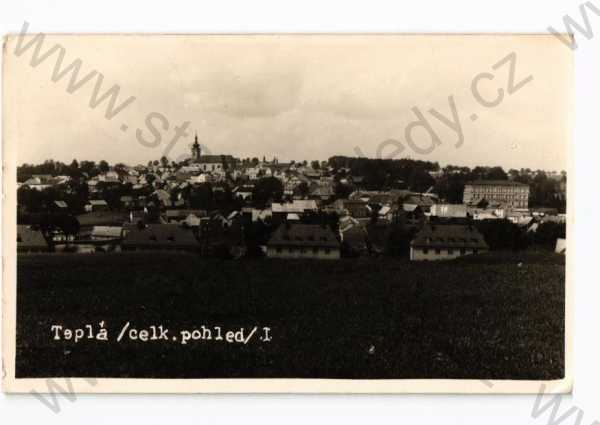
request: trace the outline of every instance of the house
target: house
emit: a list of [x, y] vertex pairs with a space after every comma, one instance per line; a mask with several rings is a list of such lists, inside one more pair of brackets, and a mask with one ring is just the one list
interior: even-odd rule
[[206, 210], [190, 209], [169, 209], [165, 211], [164, 220], [168, 223], [179, 223], [186, 220], [188, 216], [192, 215], [199, 218], [204, 217], [208, 215]]
[[334, 208], [342, 214], [346, 214], [356, 219], [367, 218], [371, 217], [372, 212], [365, 201], [359, 200], [339, 199], [334, 202]]
[[181, 223], [188, 227], [193, 228], [198, 228], [201, 224], [202, 219], [194, 214], [189, 214]]
[[273, 219], [275, 220], [282, 221], [286, 218], [288, 214], [296, 214], [300, 216], [306, 213], [311, 212], [316, 212], [318, 208], [315, 200], [294, 200], [293, 202], [285, 203], [272, 203], [271, 207]]
[[89, 200], [87, 205], [86, 203], [85, 207], [85, 211], [89, 212], [108, 211], [109, 209], [108, 203], [104, 200], [100, 199], [95, 199], [97, 200]]
[[566, 247], [567, 249], [566, 239], [562, 238], [558, 238], [556, 241], [555, 249], [555, 253], [562, 254], [566, 254]]
[[258, 209], [250, 207], [242, 207], [241, 214], [247, 221], [252, 222], [262, 221], [264, 222], [272, 218], [272, 211], [270, 208], [266, 209]]
[[335, 193], [333, 187], [329, 184], [320, 184], [313, 187], [310, 191], [309, 195], [311, 199], [319, 200], [323, 201], [327, 201], [333, 197]]
[[480, 232], [475, 227], [468, 225], [436, 225], [426, 224], [416, 235], [410, 245], [410, 258], [412, 261], [429, 260], [438, 260], [453, 259], [464, 255], [481, 253], [489, 250], [488, 246]]
[[254, 185], [245, 185], [234, 188], [232, 192], [236, 195], [235, 196], [239, 197], [244, 200], [251, 200], [254, 188]]
[[103, 240], [101, 241], [110, 240], [116, 240], [121, 238], [122, 234], [122, 226], [94, 226], [91, 231], [90, 238], [93, 240]]
[[31, 227], [24, 225], [17, 225], [17, 252], [20, 253], [49, 252], [49, 247], [41, 231], [32, 229]]
[[444, 218], [467, 218], [467, 206], [463, 204], [433, 204], [430, 209], [430, 215], [435, 217]]
[[322, 225], [318, 225], [286, 223], [279, 226], [270, 239], [267, 244], [267, 257], [272, 258], [279, 258], [296, 259], [300, 258], [315, 259], [339, 259], [341, 254], [341, 246], [334, 233], [328, 226]]
[[53, 202], [53, 209], [57, 211], [58, 212], [66, 212], [68, 209], [68, 205], [65, 201], [59, 200]]
[[339, 223], [340, 240], [353, 255], [367, 254], [369, 249], [368, 240], [368, 233], [364, 226], [356, 219], [350, 216], [345, 216], [340, 218]]
[[421, 220], [424, 216], [424, 213], [419, 205], [413, 204], [403, 204], [401, 211], [403, 213], [404, 217], [407, 221], [414, 222]]
[[134, 200], [132, 196], [124, 195], [120, 197], [120, 201], [121, 205], [125, 208], [129, 208], [133, 206], [134, 204]]
[[129, 220], [129, 214], [124, 212], [106, 211], [95, 211], [79, 215], [76, 217], [80, 225], [80, 228], [92, 228], [95, 226], [120, 226]]
[[425, 213], [430, 213], [431, 207], [436, 203], [433, 197], [420, 194], [413, 194], [405, 197], [402, 201], [403, 207], [412, 206], [417, 206]]
[[161, 205], [165, 207], [169, 207], [172, 204], [170, 195], [167, 191], [162, 189], [158, 189], [151, 195], [156, 197]]
[[36, 190], [41, 191], [47, 188], [51, 187], [51, 185], [48, 179], [52, 177], [50, 176], [41, 176], [35, 177], [37, 176], [32, 176], [32, 177], [24, 182], [23, 185]]
[[191, 230], [185, 228], [177, 224], [149, 224], [143, 225], [127, 226], [124, 230], [124, 236], [122, 244], [122, 250], [128, 250], [132, 251], [143, 250], [170, 250], [200, 252], [200, 245]]

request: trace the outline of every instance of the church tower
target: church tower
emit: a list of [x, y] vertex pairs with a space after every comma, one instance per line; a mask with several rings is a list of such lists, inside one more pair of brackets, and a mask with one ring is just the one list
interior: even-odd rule
[[201, 148], [198, 142], [198, 138], [196, 133], [195, 136], [194, 143], [192, 146], [191, 151], [192, 161], [194, 162], [198, 162], [200, 161], [201, 153]]

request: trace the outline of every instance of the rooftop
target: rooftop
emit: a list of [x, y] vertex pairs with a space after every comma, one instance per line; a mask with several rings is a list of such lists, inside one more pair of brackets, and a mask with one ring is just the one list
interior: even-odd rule
[[268, 243], [268, 246], [289, 246], [312, 247], [318, 247], [339, 248], [340, 244], [332, 231], [328, 226], [307, 224], [293, 224], [287, 223], [279, 226], [272, 236]]
[[478, 185], [499, 186], [528, 186], [528, 185], [516, 181], [508, 180], [476, 180], [465, 183], [468, 185]]
[[199, 247], [199, 244], [191, 231], [176, 224], [149, 224], [141, 228], [134, 226], [127, 226], [128, 231], [123, 241], [123, 247], [155, 247], [159, 248], [164, 247]]
[[17, 225], [17, 246], [20, 248], [47, 248], [48, 246], [40, 230], [32, 230], [29, 226], [21, 225]]
[[422, 228], [411, 242], [411, 246], [415, 247], [434, 248], [470, 248], [487, 249], [488, 246], [480, 232], [475, 227], [468, 225], [432, 225], [428, 224]]

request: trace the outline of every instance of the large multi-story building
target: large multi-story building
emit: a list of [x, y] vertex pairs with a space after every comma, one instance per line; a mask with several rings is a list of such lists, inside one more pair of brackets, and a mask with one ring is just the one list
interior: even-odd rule
[[528, 208], [529, 194], [529, 185], [509, 180], [479, 180], [470, 182], [465, 185], [463, 197], [463, 203], [469, 205], [474, 205], [484, 200], [491, 203], [497, 203], [514, 208]]

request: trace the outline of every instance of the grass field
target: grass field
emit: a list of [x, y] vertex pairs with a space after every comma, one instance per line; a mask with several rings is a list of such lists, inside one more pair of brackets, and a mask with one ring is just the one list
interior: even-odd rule
[[[564, 257], [546, 253], [490, 255], [447, 263], [411, 263], [391, 258], [365, 258], [339, 261], [231, 260], [208, 259], [180, 253], [119, 253], [88, 255], [26, 255], [18, 257], [17, 377], [71, 376], [185, 378], [217, 377], [362, 378], [469, 378], [492, 379], [552, 379], [564, 376]], [[115, 341], [122, 325], [129, 320], [136, 328], [162, 324], [175, 334], [182, 329], [216, 325], [228, 329], [270, 326], [272, 342], [251, 341], [247, 345], [213, 341], [196, 341], [191, 343]], [[74, 327], [105, 321], [110, 341], [52, 341], [51, 324]]]

